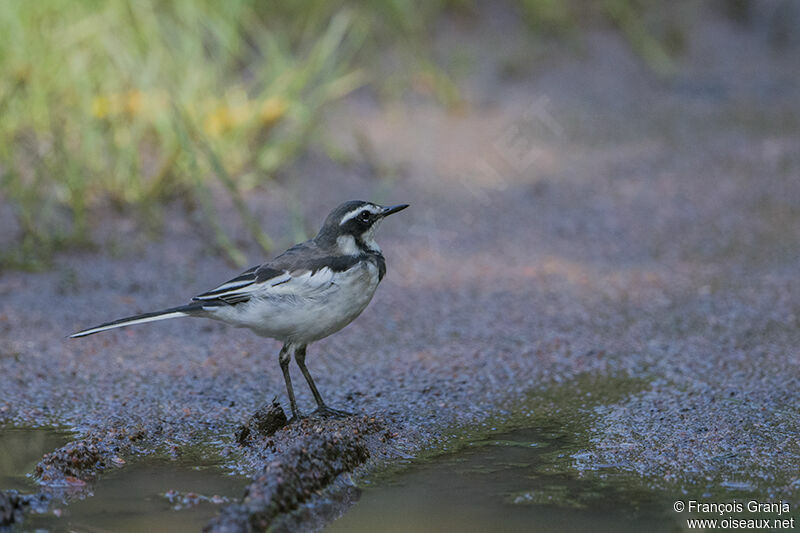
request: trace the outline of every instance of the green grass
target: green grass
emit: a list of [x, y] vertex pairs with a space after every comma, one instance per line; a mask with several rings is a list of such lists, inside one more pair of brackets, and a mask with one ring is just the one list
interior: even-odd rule
[[[435, 99], [450, 107], [461, 101], [458, 86], [429, 56], [431, 24], [443, 13], [478, 13], [477, 0], [438, 0], [427, 2], [395, 0], [265, 2], [256, 0], [41, 0], [6, 0], [0, 4], [0, 166], [0, 201], [13, 208], [16, 224], [14, 245], [0, 253], [0, 266], [43, 267], [56, 249], [90, 243], [89, 219], [93, 209], [102, 203], [142, 214], [142, 220], [157, 221], [160, 205], [174, 197], [190, 197], [203, 209], [219, 250], [237, 264], [244, 259], [217, 219], [212, 200], [212, 186], [229, 194], [246, 228], [266, 252], [273, 244], [243, 200], [244, 193], [254, 187], [268, 187], [274, 176], [304, 150], [323, 109], [379, 75], [373, 66], [387, 49], [398, 51], [410, 63], [409, 74], [426, 80]], [[534, 31], [551, 32], [580, 26], [584, 1], [516, 0], [508, 3], [522, 14]], [[644, 0], [604, 0], [602, 11], [660, 69], [666, 64], [662, 51], [641, 24]]]
[[[0, 31], [5, 37], [0, 50], [0, 112], [0, 181], [4, 198], [14, 206], [20, 235], [18, 248], [6, 253], [5, 262], [24, 263], [39, 260], [58, 244], [85, 242], [89, 237], [87, 214], [99, 201], [141, 209], [187, 191], [203, 199], [212, 181], [217, 179], [234, 199], [238, 211], [264, 248], [270, 248], [271, 240], [259, 230], [241, 198], [242, 191], [267, 181], [302, 148], [321, 108], [365, 83], [365, 73], [354, 66], [353, 58], [364, 37], [358, 14], [343, 7], [295, 30], [281, 27], [281, 20], [273, 20], [263, 3], [246, 0], [220, 2], [195, 0], [108, 2], [49, 0], [45, 2], [9, 1], [0, 6]], [[219, 244], [230, 253], [225, 237], [218, 232]], [[213, 220], [211, 204], [202, 202]]]

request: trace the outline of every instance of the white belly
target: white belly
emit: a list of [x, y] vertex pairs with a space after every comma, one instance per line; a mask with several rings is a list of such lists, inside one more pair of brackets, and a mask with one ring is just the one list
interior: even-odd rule
[[[286, 342], [305, 344], [321, 339], [343, 328], [358, 316], [368, 305], [379, 283], [378, 267], [371, 262], [363, 262], [344, 272], [335, 273], [323, 283], [310, 283], [303, 289], [291, 292], [279, 293], [266, 292], [255, 296], [248, 301], [236, 305], [209, 309], [209, 316], [239, 327], [247, 327], [260, 335]], [[309, 281], [315, 282], [312, 276]]]

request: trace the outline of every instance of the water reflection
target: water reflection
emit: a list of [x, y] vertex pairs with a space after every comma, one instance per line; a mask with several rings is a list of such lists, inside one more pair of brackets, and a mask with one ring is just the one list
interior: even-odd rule
[[43, 455], [67, 443], [70, 439], [70, 433], [49, 429], [11, 428], [0, 429], [0, 490], [12, 489], [21, 491], [31, 491], [36, 489], [36, 484], [30, 476], [33, 472], [36, 465], [41, 459]]
[[568, 436], [548, 428], [531, 428], [493, 435], [491, 439], [474, 442], [457, 453], [417, 465], [389, 481], [366, 487], [359, 502], [340, 519], [332, 523], [326, 531], [334, 533], [380, 531], [385, 532], [496, 531], [650, 531], [674, 531], [678, 524], [669, 513], [671, 501], [635, 485], [630, 475], [610, 467], [601, 471], [581, 473], [574, 468], [574, 455], [580, 451]]
[[[117, 532], [166, 531], [174, 533], [199, 531], [217, 512], [221, 504], [241, 497], [248, 481], [246, 477], [229, 475], [211, 461], [192, 456], [177, 461], [156, 457], [130, 458], [123, 468], [114, 468], [103, 473], [99, 480], [72, 496], [68, 504], [55, 497], [44, 514], [28, 513], [20, 529], [27, 531], [38, 530], [61, 531], [113, 531]], [[32, 494], [40, 489], [30, 475], [43, 455], [67, 443], [72, 438], [68, 433], [47, 429], [30, 429], [0, 428], [0, 490], [17, 490], [23, 494]]]

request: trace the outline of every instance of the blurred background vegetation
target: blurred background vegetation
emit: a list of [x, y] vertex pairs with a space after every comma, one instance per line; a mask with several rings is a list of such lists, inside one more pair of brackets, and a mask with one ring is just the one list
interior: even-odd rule
[[[226, 191], [251, 234], [267, 252], [272, 244], [242, 198], [252, 187], [268, 187], [277, 173], [303, 152], [324, 108], [362, 86], [386, 84], [378, 94], [402, 94], [405, 84], [422, 78], [432, 99], [456, 109], [461, 99], [457, 83], [444, 66], [431, 59], [432, 28], [442, 16], [479, 17], [479, 0], [395, 0], [266, 2], [261, 0], [82, 0], [5, 0], [0, 6], [0, 155], [0, 197], [13, 212], [10, 244], [0, 255], [0, 266], [43, 267], [56, 249], [90, 243], [90, 212], [101, 204], [140, 214], [143, 225], [158, 226], [162, 205], [180, 196], [201, 207], [220, 250], [237, 264], [244, 259], [218, 221], [211, 191]], [[663, 23], [661, 3], [654, 0], [509, 0], [505, 6], [524, 20], [533, 35], [578, 37], [585, 28], [598, 23], [616, 27], [657, 74], [668, 75], [681, 44], [681, 29]], [[404, 65], [389, 77], [381, 69], [380, 56], [389, 49]]]

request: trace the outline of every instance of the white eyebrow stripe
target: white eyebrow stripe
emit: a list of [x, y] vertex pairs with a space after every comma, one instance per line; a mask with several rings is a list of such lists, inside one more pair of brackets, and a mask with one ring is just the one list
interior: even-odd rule
[[369, 211], [374, 214], [379, 214], [384, 210], [379, 206], [367, 204], [359, 207], [347, 213], [342, 219], [340, 223], [340, 226], [344, 224], [348, 221], [356, 216], [360, 213], [365, 210]]

